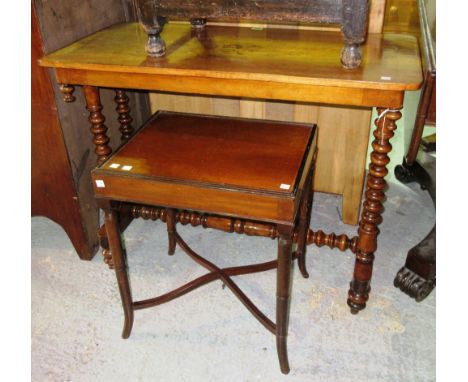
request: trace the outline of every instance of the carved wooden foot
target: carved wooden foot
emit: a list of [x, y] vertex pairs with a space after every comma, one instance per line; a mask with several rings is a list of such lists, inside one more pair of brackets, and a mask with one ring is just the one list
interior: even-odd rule
[[404, 266], [397, 274], [394, 280], [394, 286], [398, 288], [409, 296], [420, 302], [427, 297], [436, 285], [436, 226], [434, 226], [427, 236], [419, 243], [408, 252], [407, 258]]
[[401, 182], [405, 184], [410, 183], [415, 181], [421, 185], [421, 189], [425, 190], [429, 188], [431, 182], [431, 178], [427, 171], [415, 160], [412, 165], [408, 165], [404, 157], [402, 164], [396, 166], [394, 172], [397, 179]]
[[342, 50], [341, 57], [341, 63], [344, 68], [349, 69], [354, 69], [359, 67], [362, 61], [362, 50], [361, 45], [357, 44], [350, 43], [346, 43]]
[[277, 295], [276, 318], [276, 337], [277, 351], [281, 370], [283, 374], [288, 374], [290, 370], [287, 351], [287, 341], [290, 299], [291, 279], [292, 253], [292, 231], [291, 227], [283, 226], [278, 226], [279, 235], [278, 240], [278, 259], [277, 282]]
[[60, 90], [63, 95], [63, 100], [68, 103], [73, 102], [76, 100], [75, 95], [74, 97], [73, 93], [75, 89], [74, 87], [66, 84], [61, 84], [60, 86]]
[[90, 114], [89, 117], [89, 121], [91, 125], [90, 131], [94, 134], [94, 138], [93, 142], [96, 147], [95, 152], [98, 158], [98, 164], [103, 163], [110, 155], [112, 151], [108, 144], [110, 140], [106, 133], [108, 129], [104, 124], [105, 118], [101, 111], [103, 107], [102, 107], [99, 94], [99, 90], [97, 87], [84, 85], [83, 88], [86, 101], [86, 107]]
[[431, 292], [435, 286], [435, 279], [426, 279], [420, 276], [416, 273], [409, 269], [404, 267], [399, 270], [394, 280], [394, 286], [398, 288], [402, 291], [409, 296], [413, 298], [418, 302], [420, 302], [426, 298]]
[[134, 314], [133, 304], [127, 270], [127, 266], [121, 241], [120, 224], [118, 220], [118, 213], [112, 204], [108, 202], [104, 208], [105, 216], [105, 224], [110, 247], [112, 254], [114, 266], [124, 312], [125, 319], [122, 337], [127, 339], [130, 335], [133, 324]]
[[164, 17], [156, 16], [158, 11], [156, 2], [151, 3], [146, 1], [146, 4], [139, 7], [139, 18], [140, 22], [148, 36], [148, 39], [145, 48], [149, 57], [160, 57], [164, 55], [166, 48], [165, 43], [160, 34], [162, 32], [165, 21]]
[[358, 233], [358, 239], [354, 272], [353, 279], [351, 282], [347, 302], [351, 309], [351, 313], [355, 314], [364, 309], [369, 296], [373, 262], [374, 258], [374, 253], [377, 248], [377, 236], [379, 232], [378, 226], [382, 221], [383, 201], [385, 196], [384, 191], [386, 184], [384, 177], [387, 175], [388, 171], [386, 167], [390, 160], [388, 154], [392, 148], [389, 141], [393, 136], [396, 128], [396, 122], [401, 116], [400, 111], [378, 108], [379, 117], [375, 121], [376, 128], [373, 134], [375, 138], [372, 144], [373, 150], [371, 154], [371, 162], [369, 166], [369, 173], [367, 179], [365, 198]]
[[345, 45], [342, 51], [341, 58], [341, 62], [344, 68], [349, 69], [354, 69], [360, 66], [362, 59], [362, 51], [361, 44], [365, 41], [367, 29], [367, 22], [369, 2], [368, 0], [343, 0], [343, 14], [342, 31], [345, 37]]
[[[409, 250], [404, 267], [398, 272], [394, 280], [395, 287], [399, 288], [405, 293], [419, 302], [426, 298], [434, 288], [436, 283], [436, 225], [432, 229], [422, 241]], [[423, 189], [427, 189], [435, 207], [436, 200], [435, 164], [431, 160], [427, 161], [429, 157], [423, 155], [421, 159], [427, 169], [415, 160], [414, 159], [411, 166], [406, 165], [406, 159], [403, 163], [402, 169], [408, 170], [408, 175], [403, 180], [399, 178], [404, 184], [414, 181], [420, 184]]]

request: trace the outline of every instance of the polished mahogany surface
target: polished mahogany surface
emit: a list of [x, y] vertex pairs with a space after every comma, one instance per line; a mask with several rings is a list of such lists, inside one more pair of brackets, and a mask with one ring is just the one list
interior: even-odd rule
[[[244, 188], [259, 190], [266, 192], [288, 194], [292, 194], [312, 135], [313, 129], [311, 125], [206, 116], [165, 112], [159, 112], [135, 137], [109, 160], [101, 166], [101, 171], [112, 172], [125, 176], [154, 178], [188, 182], [195, 182], [237, 189]], [[130, 171], [124, 171], [122, 166], [131, 166]], [[116, 164], [121, 165], [115, 169]]]
[[115, 200], [198, 211], [222, 215], [290, 225], [295, 221], [307, 176], [313, 165], [316, 149], [316, 126], [260, 120], [252, 120], [163, 112], [159, 112], [127, 143], [92, 173], [96, 198]]

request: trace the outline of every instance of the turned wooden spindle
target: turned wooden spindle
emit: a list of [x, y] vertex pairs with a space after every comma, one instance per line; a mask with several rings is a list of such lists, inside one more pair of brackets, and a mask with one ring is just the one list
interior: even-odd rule
[[342, 251], [349, 249], [354, 253], [356, 252], [358, 237], [348, 238], [346, 234], [337, 235], [334, 233], [327, 234], [320, 230], [316, 231], [309, 230], [307, 236], [307, 245], [314, 244], [319, 247], [326, 246], [330, 247], [332, 249], [337, 248]]
[[99, 228], [98, 233], [98, 237], [100, 246], [102, 249], [102, 254], [104, 261], [104, 262], [109, 268], [110, 269], [114, 269], [114, 264], [111, 251], [109, 245], [106, 228], [104, 224]]
[[60, 90], [63, 95], [63, 100], [68, 103], [73, 102], [76, 100], [75, 96], [73, 96], [73, 93], [75, 89], [73, 86], [66, 84], [61, 84], [59, 88], [60, 88]]
[[[244, 220], [203, 214], [195, 212], [183, 211], [176, 211], [175, 221], [183, 225], [189, 224], [194, 227], [198, 226], [215, 229], [230, 233], [245, 234], [249, 236], [258, 236], [269, 237], [273, 239], [277, 238], [277, 231], [276, 226], [272, 224], [249, 221]], [[164, 208], [138, 205], [134, 205], [131, 209], [132, 218], [142, 218], [146, 220], [160, 220], [163, 222], [167, 222], [167, 213]]]
[[[262, 223], [240, 219], [208, 215], [195, 212], [183, 211], [176, 211], [175, 221], [183, 225], [191, 224], [194, 227], [199, 226], [220, 230], [231, 233], [245, 234], [249, 236], [257, 236], [268, 237], [275, 240], [278, 236], [278, 232], [275, 224]], [[306, 241], [308, 245], [314, 244], [320, 247], [325, 245], [331, 248], [337, 248], [343, 251], [350, 249], [354, 254], [357, 247], [357, 237], [349, 238], [345, 234], [337, 235], [333, 233], [327, 234], [320, 230], [315, 232], [309, 229], [307, 233], [307, 237]], [[131, 206], [131, 214], [133, 218], [142, 218], [146, 220], [160, 220], [163, 222], [167, 222], [167, 213], [164, 208], [138, 205]], [[298, 232], [294, 232], [293, 241], [298, 241]]]
[[85, 85], [83, 88], [86, 100], [86, 108], [90, 114], [88, 119], [91, 124], [90, 130], [94, 136], [93, 142], [96, 146], [95, 151], [98, 157], [98, 164], [102, 163], [108, 158], [112, 151], [108, 144], [110, 140], [106, 133], [108, 129], [104, 124], [105, 118], [101, 111], [103, 107], [102, 107], [99, 94], [99, 90], [97, 87]]
[[114, 99], [117, 104], [116, 110], [118, 114], [118, 120], [120, 124], [119, 129], [121, 133], [121, 141], [127, 141], [131, 137], [134, 131], [134, 127], [131, 124], [133, 120], [130, 115], [131, 109], [129, 105], [129, 99], [125, 91], [120, 89], [115, 89], [116, 95]]
[[391, 110], [382, 108], [378, 108], [378, 117], [374, 122], [376, 127], [373, 133], [375, 139], [372, 144], [371, 162], [369, 166], [369, 173], [367, 179], [365, 197], [359, 226], [354, 273], [348, 294], [348, 304], [351, 309], [351, 313], [355, 314], [364, 308], [369, 297], [370, 285], [374, 257], [374, 253], [377, 248], [377, 236], [379, 232], [378, 226], [382, 221], [383, 204], [382, 203], [385, 197], [384, 191], [386, 187], [386, 182], [384, 178], [388, 174], [387, 166], [390, 160], [388, 154], [393, 149], [389, 142], [393, 135], [396, 128], [396, 121], [401, 118], [401, 114], [399, 110]]

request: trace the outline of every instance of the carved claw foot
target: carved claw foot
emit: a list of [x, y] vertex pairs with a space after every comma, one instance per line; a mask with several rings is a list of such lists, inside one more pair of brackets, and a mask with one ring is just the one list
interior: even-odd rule
[[413, 298], [418, 302], [420, 302], [426, 298], [435, 287], [435, 280], [427, 280], [421, 277], [409, 269], [403, 266], [397, 274], [394, 280], [394, 286], [398, 288], [402, 291], [409, 296]]

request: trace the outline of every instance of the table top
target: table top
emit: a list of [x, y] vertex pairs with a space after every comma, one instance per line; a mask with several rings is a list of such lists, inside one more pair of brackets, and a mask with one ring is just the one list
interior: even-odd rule
[[94, 172], [98, 174], [115, 174], [120, 176], [172, 182], [195, 183], [207, 187], [242, 190], [288, 196], [295, 193], [302, 174], [302, 169], [310, 148], [315, 128], [311, 125], [270, 121], [206, 116], [165, 112], [159, 112], [126, 144]]
[[208, 25], [199, 33], [192, 32], [190, 24], [170, 23], [164, 27], [162, 36], [166, 43], [166, 55], [161, 58], [148, 58], [145, 51], [146, 34], [137, 23], [124, 23], [105, 29], [46, 56], [40, 62], [42, 66], [82, 71], [126, 73], [152, 75], [167, 75], [254, 81], [373, 90], [405, 91], [418, 89], [422, 81], [420, 57], [417, 39], [413, 36], [393, 34], [370, 34], [363, 46], [363, 59], [360, 68], [352, 70], [341, 68], [340, 56], [343, 45], [343, 38], [340, 33], [326, 31]]

